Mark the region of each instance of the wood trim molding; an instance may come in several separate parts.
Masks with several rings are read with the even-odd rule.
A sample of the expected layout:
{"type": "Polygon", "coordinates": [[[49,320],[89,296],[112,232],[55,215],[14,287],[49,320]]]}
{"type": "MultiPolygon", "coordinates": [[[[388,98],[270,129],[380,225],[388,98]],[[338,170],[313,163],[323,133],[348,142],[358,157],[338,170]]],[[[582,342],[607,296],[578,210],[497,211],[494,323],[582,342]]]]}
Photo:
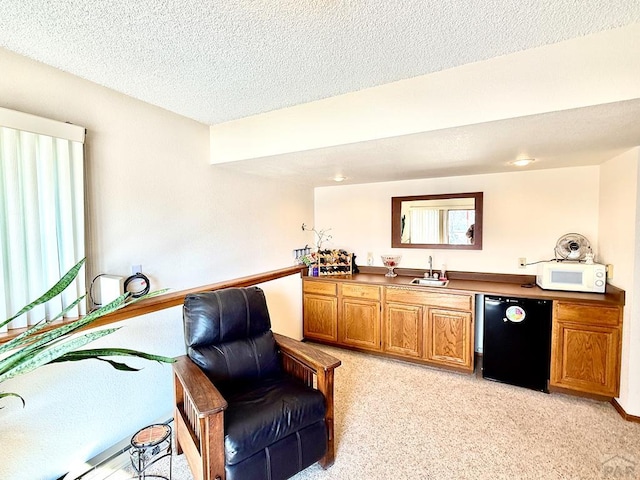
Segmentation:
{"type": "Polygon", "coordinates": [[[612,405],[624,420],[637,423],[640,423],[640,416],[636,416],[628,414],[626,412],[623,408],[617,401],[614,397],[610,402],[612,405]]]}
{"type": "MultiPolygon", "coordinates": [[[[232,287],[246,287],[300,273],[308,268],[304,265],[298,265],[262,273],[188,289],[168,293],[134,303],[102,317],[90,324],[87,328],[93,328],[161,310],[183,304],[185,297],[190,294],[212,291],[232,287]]],[[[0,344],[5,343],[29,328],[16,328],[0,334],[0,344]]],[[[77,319],[70,319],[63,322],[55,322],[49,329],[57,327],[65,323],[69,323],[77,319]]]]}

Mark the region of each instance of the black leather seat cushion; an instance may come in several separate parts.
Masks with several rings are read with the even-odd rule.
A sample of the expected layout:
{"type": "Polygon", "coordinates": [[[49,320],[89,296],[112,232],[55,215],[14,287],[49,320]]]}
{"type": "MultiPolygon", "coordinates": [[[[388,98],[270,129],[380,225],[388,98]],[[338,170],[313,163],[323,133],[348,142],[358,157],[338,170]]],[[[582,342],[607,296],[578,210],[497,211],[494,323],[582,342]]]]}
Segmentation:
{"type": "Polygon", "coordinates": [[[255,454],[239,463],[232,465],[225,465],[226,480],[286,480],[319,460],[327,452],[327,430],[325,421],[319,421],[303,429],[291,434],[279,441],[261,450],[255,454]]]}
{"type": "Polygon", "coordinates": [[[325,406],[324,397],[321,392],[308,387],[298,380],[283,374],[250,382],[238,382],[222,384],[219,389],[229,404],[225,414],[225,457],[227,465],[234,465],[250,457],[266,447],[281,440],[295,432],[320,421],[324,425],[325,406]]]}

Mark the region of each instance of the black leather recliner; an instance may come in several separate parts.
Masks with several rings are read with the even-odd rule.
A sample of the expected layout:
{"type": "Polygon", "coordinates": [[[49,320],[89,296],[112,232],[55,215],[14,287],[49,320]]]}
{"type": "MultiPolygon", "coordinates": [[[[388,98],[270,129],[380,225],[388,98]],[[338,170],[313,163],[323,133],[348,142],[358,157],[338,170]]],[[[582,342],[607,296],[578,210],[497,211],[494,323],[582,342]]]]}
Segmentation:
{"type": "Polygon", "coordinates": [[[258,287],[232,288],[186,296],[184,303],[184,325],[187,356],[179,358],[174,365],[176,392],[176,437],[178,454],[184,451],[196,478],[237,480],[268,479],[275,480],[288,478],[319,460],[326,469],[333,461],[333,369],[340,364],[338,360],[305,344],[272,333],[264,292],[258,287]],[[313,389],[315,375],[318,388],[313,389]]]}

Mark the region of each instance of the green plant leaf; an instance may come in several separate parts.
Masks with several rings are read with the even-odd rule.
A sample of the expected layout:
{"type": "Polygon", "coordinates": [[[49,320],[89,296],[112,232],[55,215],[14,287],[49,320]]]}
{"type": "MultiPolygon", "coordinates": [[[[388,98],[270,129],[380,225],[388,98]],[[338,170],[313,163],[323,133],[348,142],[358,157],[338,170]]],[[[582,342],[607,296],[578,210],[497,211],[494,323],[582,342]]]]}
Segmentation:
{"type": "Polygon", "coordinates": [[[111,313],[125,306],[147,298],[151,298],[165,293],[169,289],[162,289],[134,299],[129,299],[130,295],[126,293],[115,299],[110,303],[82,317],[75,321],[64,324],[54,329],[46,331],[39,336],[35,336],[38,332],[63,315],[83,300],[87,296],[83,296],[77,299],[62,312],[51,320],[45,323],[39,323],[10,341],[0,346],[0,354],[15,349],[22,345],[29,344],[32,346],[32,350],[36,350],[40,346],[62,336],[70,334],[88,325],[106,314],[111,313]]]}
{"type": "Polygon", "coordinates": [[[91,358],[109,356],[121,356],[138,357],[143,359],[156,361],[164,363],[174,363],[175,359],[174,358],[150,354],[131,349],[113,348],[103,348],[99,349],[86,349],[70,352],[55,360],[55,362],[70,361],[77,361],[91,358]]]}
{"type": "Polygon", "coordinates": [[[32,337],[45,328],[51,325],[52,322],[62,317],[69,311],[80,303],[86,296],[85,294],[77,299],[55,317],[48,321],[40,321],[21,334],[7,342],[0,345],[0,354],[14,349],[26,344],[33,342],[32,337]]]}
{"type": "Polygon", "coordinates": [[[73,308],[83,300],[87,295],[84,295],[76,300],[59,314],[48,322],[36,324],[28,330],[6,343],[0,345],[0,353],[6,352],[28,343],[37,342],[37,346],[64,335],[67,335],[75,331],[88,325],[99,318],[109,313],[116,311],[124,306],[132,304],[144,299],[154,297],[165,293],[169,289],[162,289],[128,301],[130,295],[125,293],[108,304],[84,316],[73,322],[66,323],[55,329],[50,330],[35,338],[34,335],[73,308]]]}
{"type": "Polygon", "coordinates": [[[54,360],[67,353],[75,350],[93,341],[117,331],[121,327],[90,332],[85,334],[42,349],[30,352],[28,356],[21,356],[20,361],[11,363],[6,370],[0,369],[0,383],[17,376],[28,373],[54,360]]]}
{"type": "Polygon", "coordinates": [[[30,358],[36,353],[44,349],[46,345],[50,346],[57,341],[93,322],[105,314],[119,309],[124,303],[127,294],[119,297],[105,306],[77,320],[72,322],[41,333],[32,338],[29,344],[22,349],[17,351],[0,361],[0,382],[4,374],[20,364],[23,361],[30,358]]]}
{"type": "Polygon", "coordinates": [[[53,361],[49,363],[60,363],[68,361],[76,361],[87,360],[91,359],[101,361],[108,363],[117,370],[124,371],[128,371],[132,372],[141,370],[139,368],[135,368],[128,365],[124,363],[101,357],[92,355],[80,357],[73,357],[67,358],[66,355],[53,360],[53,361]]]}
{"type": "Polygon", "coordinates": [[[12,317],[0,323],[0,328],[6,325],[23,314],[29,311],[35,307],[52,299],[64,291],[74,280],[85,262],[84,258],[73,267],[49,290],[36,300],[24,307],[12,317]]]}
{"type": "Polygon", "coordinates": [[[46,321],[42,320],[30,327],[29,329],[10,340],[0,345],[0,354],[17,348],[27,342],[26,337],[33,335],[47,326],[46,321]]]}
{"type": "Polygon", "coordinates": [[[139,368],[135,368],[128,365],[124,363],[115,361],[113,360],[100,357],[95,357],[96,360],[98,360],[109,363],[113,368],[120,371],[135,372],[136,372],[142,369],[139,368]]]}
{"type": "Polygon", "coordinates": [[[40,344],[52,341],[59,337],[70,334],[90,324],[106,314],[111,313],[119,309],[125,304],[125,300],[128,294],[123,294],[108,304],[72,322],[61,324],[60,326],[40,334],[30,340],[37,344],[40,344]]]}

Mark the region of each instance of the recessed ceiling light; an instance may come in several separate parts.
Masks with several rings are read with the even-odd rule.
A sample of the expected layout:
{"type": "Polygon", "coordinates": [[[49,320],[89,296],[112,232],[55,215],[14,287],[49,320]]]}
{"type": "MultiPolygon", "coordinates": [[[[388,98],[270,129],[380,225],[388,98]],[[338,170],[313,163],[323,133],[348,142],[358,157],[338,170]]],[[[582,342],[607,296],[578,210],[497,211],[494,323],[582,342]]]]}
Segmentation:
{"type": "Polygon", "coordinates": [[[535,160],[536,159],[528,158],[523,158],[525,159],[520,159],[513,161],[509,162],[510,165],[512,165],[520,167],[526,166],[534,162],[535,160]]]}
{"type": "Polygon", "coordinates": [[[347,179],[345,178],[348,178],[342,175],[337,175],[333,177],[333,180],[336,182],[341,182],[347,179]]]}

